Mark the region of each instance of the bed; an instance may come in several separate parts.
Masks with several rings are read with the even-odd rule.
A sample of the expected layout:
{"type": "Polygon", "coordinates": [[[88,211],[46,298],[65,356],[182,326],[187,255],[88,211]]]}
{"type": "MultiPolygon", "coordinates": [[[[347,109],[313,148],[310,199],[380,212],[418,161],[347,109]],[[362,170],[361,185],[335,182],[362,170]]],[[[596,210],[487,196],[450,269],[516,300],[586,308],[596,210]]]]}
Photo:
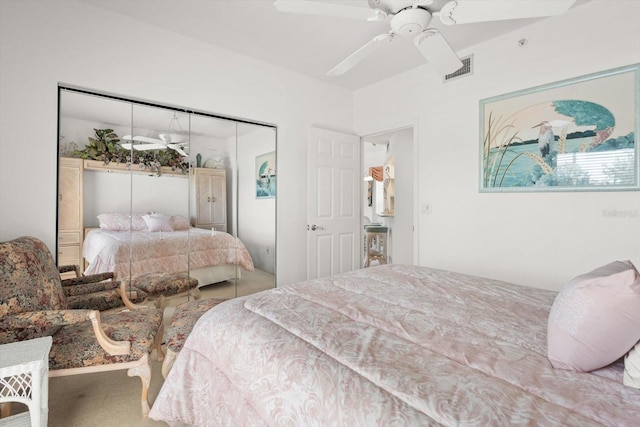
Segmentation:
{"type": "Polygon", "coordinates": [[[191,276],[197,278],[201,286],[239,277],[240,267],[248,271],[254,271],[252,258],[242,241],[224,232],[206,230],[192,227],[187,229],[172,231],[152,231],[146,230],[126,231],[99,229],[92,229],[87,232],[83,246],[83,255],[89,264],[84,274],[92,274],[104,272],[115,272],[118,277],[124,277],[152,272],[177,272],[189,270],[191,276]]]}
{"type": "Polygon", "coordinates": [[[638,425],[640,418],[640,390],[623,385],[623,364],[621,360],[589,373],[555,369],[547,357],[547,320],[557,292],[518,286],[508,283],[417,266],[385,265],[300,283],[226,301],[204,314],[194,327],[153,405],[150,417],[172,425],[315,426],[539,425],[562,426],[609,425],[613,426],[638,425]]]}

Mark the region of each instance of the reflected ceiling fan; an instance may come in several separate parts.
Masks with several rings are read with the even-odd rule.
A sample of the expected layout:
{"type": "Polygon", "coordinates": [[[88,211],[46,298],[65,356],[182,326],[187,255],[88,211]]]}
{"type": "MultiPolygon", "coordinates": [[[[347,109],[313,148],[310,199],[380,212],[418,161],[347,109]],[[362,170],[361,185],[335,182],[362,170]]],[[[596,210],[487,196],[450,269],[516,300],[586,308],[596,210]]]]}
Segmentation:
{"type": "Polygon", "coordinates": [[[176,113],[174,113],[169,125],[169,132],[165,134],[158,134],[159,138],[154,138],[142,136],[138,136],[126,135],[121,138],[131,143],[121,143],[120,145],[125,149],[129,150],[134,149],[140,151],[166,149],[168,148],[176,151],[183,156],[188,156],[188,153],[184,150],[188,149],[188,144],[183,140],[182,129],[178,121],[176,113]]]}
{"type": "Polygon", "coordinates": [[[448,25],[550,16],[565,13],[576,0],[461,0],[447,1],[440,8],[441,0],[368,0],[369,8],[306,0],[277,0],[274,4],[277,10],[282,12],[350,18],[376,22],[388,20],[391,28],[389,32],[377,36],[345,59],[327,73],[328,76],[336,76],[345,73],[371,54],[385,42],[392,42],[396,36],[414,36],[414,45],[431,65],[441,74],[445,75],[457,71],[463,65],[456,53],[437,29],[429,27],[433,16],[438,16],[441,22],[448,25]]]}

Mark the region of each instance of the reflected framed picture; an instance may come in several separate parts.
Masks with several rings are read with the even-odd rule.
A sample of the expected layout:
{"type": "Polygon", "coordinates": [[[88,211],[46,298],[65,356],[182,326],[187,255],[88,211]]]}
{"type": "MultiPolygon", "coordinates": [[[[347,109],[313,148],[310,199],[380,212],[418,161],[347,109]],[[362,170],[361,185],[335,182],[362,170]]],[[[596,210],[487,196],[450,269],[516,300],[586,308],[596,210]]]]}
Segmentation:
{"type": "Polygon", "coordinates": [[[480,192],[639,190],[640,162],[638,136],[640,129],[640,63],[628,66],[480,100],[480,143],[481,147],[480,192]]]}
{"type": "Polygon", "coordinates": [[[267,153],[256,156],[256,198],[260,199],[267,198],[274,198],[276,195],[277,180],[276,169],[276,151],[267,153]]]}

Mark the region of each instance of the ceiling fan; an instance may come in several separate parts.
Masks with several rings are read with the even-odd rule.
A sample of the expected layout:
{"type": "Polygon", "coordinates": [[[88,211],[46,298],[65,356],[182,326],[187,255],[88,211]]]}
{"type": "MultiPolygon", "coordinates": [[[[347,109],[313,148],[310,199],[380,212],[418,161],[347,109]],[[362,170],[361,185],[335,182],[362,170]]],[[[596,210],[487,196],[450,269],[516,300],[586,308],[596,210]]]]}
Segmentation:
{"type": "Polygon", "coordinates": [[[439,0],[368,0],[369,8],[332,3],[325,3],[308,0],[276,0],[274,5],[278,11],[282,12],[350,18],[376,22],[388,20],[391,28],[389,32],[377,36],[346,58],[327,73],[328,76],[338,76],[348,71],[386,42],[392,42],[396,36],[414,36],[414,45],[431,65],[441,74],[445,75],[457,71],[463,65],[456,53],[437,29],[428,27],[434,15],[438,17],[443,24],[450,25],[559,15],[567,11],[576,0],[555,0],[551,1],[529,0],[458,0],[443,2],[439,0]]]}
{"type": "Polygon", "coordinates": [[[178,121],[177,115],[174,113],[169,125],[169,133],[163,134],[158,134],[159,138],[154,138],[142,136],[136,136],[126,135],[121,138],[131,143],[121,143],[120,145],[125,149],[129,150],[134,149],[140,151],[166,149],[168,148],[176,151],[183,156],[188,156],[188,154],[185,150],[189,145],[183,141],[182,128],[178,121]],[[138,142],[138,144],[134,144],[134,142],[138,142]]]}
{"type": "Polygon", "coordinates": [[[133,141],[130,143],[126,143],[120,144],[123,148],[128,150],[133,149],[140,151],[164,149],[173,149],[183,156],[188,156],[188,154],[185,150],[187,144],[185,143],[171,138],[177,135],[161,134],[160,133],[159,138],[153,138],[141,136],[136,136],[126,135],[121,138],[124,140],[133,141]],[[134,144],[133,142],[137,142],[140,144],[134,144]]]}

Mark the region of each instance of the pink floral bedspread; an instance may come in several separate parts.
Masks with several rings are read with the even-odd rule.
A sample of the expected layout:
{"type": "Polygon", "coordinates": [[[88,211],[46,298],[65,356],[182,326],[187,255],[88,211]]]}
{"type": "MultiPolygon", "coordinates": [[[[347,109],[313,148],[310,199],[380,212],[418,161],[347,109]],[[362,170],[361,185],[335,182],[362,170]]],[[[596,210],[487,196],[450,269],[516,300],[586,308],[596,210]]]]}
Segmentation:
{"type": "Polygon", "coordinates": [[[116,231],[96,229],[88,232],[83,245],[83,255],[90,264],[84,274],[93,274],[103,272],[115,272],[118,277],[127,277],[131,268],[131,275],[153,272],[178,272],[226,264],[238,265],[249,271],[254,271],[253,261],[247,249],[241,241],[227,233],[217,232],[213,236],[210,230],[192,228],[188,230],[170,232],[128,231],[116,231]]]}
{"type": "Polygon", "coordinates": [[[275,289],[222,303],[202,316],[192,331],[154,403],[150,416],[173,425],[304,426],[397,426],[458,425],[473,426],[516,425],[587,426],[591,425],[630,426],[640,423],[640,391],[622,385],[623,366],[620,362],[592,373],[578,373],[553,369],[546,356],[547,316],[556,293],[416,266],[386,265],[275,289]]]}

